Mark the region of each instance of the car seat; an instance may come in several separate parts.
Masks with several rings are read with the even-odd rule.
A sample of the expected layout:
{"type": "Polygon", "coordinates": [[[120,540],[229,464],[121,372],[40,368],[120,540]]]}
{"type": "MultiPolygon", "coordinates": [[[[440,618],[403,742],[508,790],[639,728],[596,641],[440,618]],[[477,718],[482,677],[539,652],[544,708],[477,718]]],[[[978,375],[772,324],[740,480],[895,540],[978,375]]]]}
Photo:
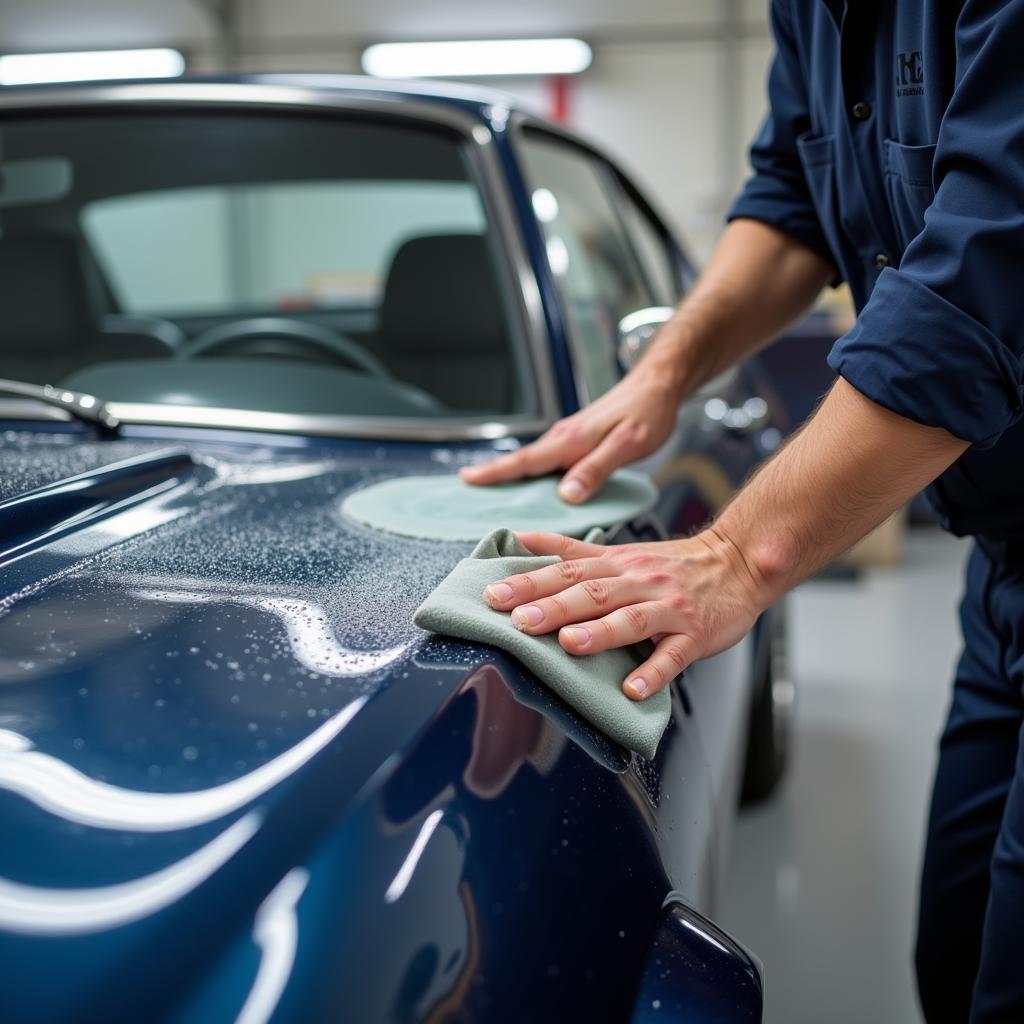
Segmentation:
{"type": "Polygon", "coordinates": [[[414,237],[403,242],[396,251],[387,276],[381,305],[377,353],[396,376],[433,394],[453,412],[509,413],[516,410],[520,390],[514,353],[503,302],[486,236],[479,234],[452,234],[414,237]]]}
{"type": "Polygon", "coordinates": [[[0,238],[0,377],[43,383],[57,383],[68,374],[88,364],[112,359],[169,357],[180,331],[171,323],[157,319],[123,317],[101,307],[106,301],[97,268],[89,264],[89,257],[76,237],[61,235],[8,236],[0,238]]]}

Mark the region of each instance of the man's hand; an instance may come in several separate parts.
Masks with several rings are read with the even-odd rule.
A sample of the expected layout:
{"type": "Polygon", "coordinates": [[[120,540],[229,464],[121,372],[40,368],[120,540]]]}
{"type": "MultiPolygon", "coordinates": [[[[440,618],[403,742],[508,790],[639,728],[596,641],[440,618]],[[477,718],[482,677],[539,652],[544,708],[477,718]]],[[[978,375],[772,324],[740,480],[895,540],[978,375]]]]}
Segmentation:
{"type": "Polygon", "coordinates": [[[567,502],[578,505],[597,493],[616,468],[654,453],[668,438],[674,426],[680,396],[676,389],[638,368],[600,398],[579,412],[556,423],[538,441],[487,463],[464,468],[460,471],[463,479],[472,484],[492,484],[521,478],[544,475],[560,469],[567,470],[559,486],[559,495],[567,502]]]}
{"type": "Polygon", "coordinates": [[[711,526],[689,540],[604,547],[550,534],[524,533],[519,537],[533,553],[560,555],[561,562],[489,585],[484,596],[493,609],[512,613],[513,622],[528,634],[558,632],[561,646],[571,654],[585,655],[651,638],[657,644],[653,655],[623,683],[626,695],[639,700],[658,690],[695,660],[713,655],[737,642],[771,602],[824,565],[882,521],[959,457],[969,445],[939,428],[921,425],[875,404],[840,377],[815,415],[739,492],[711,526]]]}
{"type": "Polygon", "coordinates": [[[586,655],[651,639],[656,644],[653,654],[622,683],[626,695],[639,701],[658,691],[694,661],[715,654],[735,644],[746,634],[772,596],[729,542],[710,529],[688,540],[604,547],[553,534],[523,533],[518,537],[534,554],[557,554],[564,560],[530,573],[513,576],[489,586],[484,596],[493,609],[510,612],[513,624],[530,635],[558,632],[560,646],[573,655],[586,655]]]}
{"type": "Polygon", "coordinates": [[[558,491],[564,500],[577,505],[595,494],[615,469],[653,453],[671,435],[679,402],[773,337],[808,307],[833,274],[830,263],[791,237],[765,224],[740,218],[728,226],[705,272],[671,319],[660,330],[635,368],[615,387],[581,411],[557,423],[536,442],[493,461],[461,470],[462,478],[472,484],[490,484],[567,470],[558,491]]]}

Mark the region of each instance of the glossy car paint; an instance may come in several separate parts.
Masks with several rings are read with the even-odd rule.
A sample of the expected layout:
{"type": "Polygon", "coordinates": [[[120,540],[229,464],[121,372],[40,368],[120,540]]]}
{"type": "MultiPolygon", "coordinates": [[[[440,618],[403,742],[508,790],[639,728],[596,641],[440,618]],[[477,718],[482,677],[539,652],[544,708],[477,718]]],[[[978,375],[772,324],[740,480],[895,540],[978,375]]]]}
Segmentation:
{"type": "MultiPolygon", "coordinates": [[[[692,1020],[759,1020],[760,978],[746,954],[663,909],[667,901],[711,911],[722,810],[736,797],[728,766],[739,763],[754,639],[697,666],[673,687],[673,720],[653,763],[618,750],[506,656],[490,648],[425,636],[411,625],[411,612],[468,547],[384,537],[344,520],[339,505],[350,488],[401,473],[447,472],[510,443],[435,445],[128,426],[117,441],[101,441],[75,425],[24,421],[0,436],[0,822],[0,980],[4,1020],[526,1020],[643,1020],[674,992],[692,1020]],[[661,955],[674,941],[675,966],[666,974],[661,955]]],[[[669,526],[716,507],[723,481],[739,482],[762,451],[760,436],[731,436],[690,408],[684,451],[659,464],[665,493],[658,517],[669,526]],[[723,475],[710,480],[679,459],[699,456],[723,475]]],[[[564,410],[573,408],[575,389],[561,316],[510,142],[495,124],[493,106],[477,103],[472,111],[496,135],[542,294],[564,410]]]]}

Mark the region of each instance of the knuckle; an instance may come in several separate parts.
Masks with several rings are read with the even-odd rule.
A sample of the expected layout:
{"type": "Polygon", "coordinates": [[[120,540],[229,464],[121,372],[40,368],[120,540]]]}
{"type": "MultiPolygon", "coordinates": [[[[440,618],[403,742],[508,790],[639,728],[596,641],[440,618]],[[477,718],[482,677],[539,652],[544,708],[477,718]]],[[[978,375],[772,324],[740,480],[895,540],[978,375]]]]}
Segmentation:
{"type": "Polygon", "coordinates": [[[552,617],[564,621],[571,618],[566,600],[557,595],[549,598],[543,603],[542,607],[545,617],[545,621],[550,621],[552,617]]]}
{"type": "Polygon", "coordinates": [[[563,559],[563,564],[567,564],[572,561],[570,554],[574,546],[574,539],[566,535],[560,534],[558,537],[558,543],[560,550],[560,555],[563,559]]]}
{"type": "Polygon", "coordinates": [[[594,631],[599,634],[600,641],[606,645],[613,645],[616,639],[616,633],[614,623],[607,617],[596,621],[598,622],[594,623],[594,631]]]}
{"type": "Polygon", "coordinates": [[[529,599],[537,590],[537,586],[530,574],[522,574],[511,577],[504,581],[507,584],[512,587],[515,599],[529,599]]]}
{"type": "Polygon", "coordinates": [[[640,606],[632,605],[622,609],[623,616],[628,622],[632,630],[637,634],[642,635],[646,635],[649,624],[649,617],[646,611],[640,606]]]}
{"type": "Polygon", "coordinates": [[[596,607],[602,607],[607,604],[610,596],[609,588],[606,582],[602,580],[589,580],[582,583],[583,590],[596,607]]]}
{"type": "Polygon", "coordinates": [[[584,441],[586,436],[586,430],[585,426],[577,421],[566,421],[561,440],[571,446],[574,446],[584,441]]]}
{"type": "Polygon", "coordinates": [[[578,583],[582,577],[583,571],[581,564],[573,560],[567,560],[556,563],[556,569],[561,578],[568,583],[578,583]]]}
{"type": "Polygon", "coordinates": [[[619,440],[627,449],[639,449],[644,447],[650,439],[651,434],[649,426],[646,422],[629,420],[623,422],[619,428],[619,440]]]}
{"type": "Polygon", "coordinates": [[[573,418],[556,423],[544,436],[544,440],[550,442],[564,457],[569,458],[568,453],[589,449],[588,438],[589,432],[586,425],[573,418]]]}
{"type": "Polygon", "coordinates": [[[671,583],[674,579],[668,571],[655,569],[650,572],[647,578],[649,583],[659,588],[664,587],[671,583]]]}
{"type": "Polygon", "coordinates": [[[688,649],[681,641],[666,641],[662,651],[664,658],[664,662],[669,678],[680,671],[688,663],[688,649]]]}
{"type": "Polygon", "coordinates": [[[563,440],[573,436],[579,427],[571,417],[557,421],[543,436],[552,440],[563,440]]]}

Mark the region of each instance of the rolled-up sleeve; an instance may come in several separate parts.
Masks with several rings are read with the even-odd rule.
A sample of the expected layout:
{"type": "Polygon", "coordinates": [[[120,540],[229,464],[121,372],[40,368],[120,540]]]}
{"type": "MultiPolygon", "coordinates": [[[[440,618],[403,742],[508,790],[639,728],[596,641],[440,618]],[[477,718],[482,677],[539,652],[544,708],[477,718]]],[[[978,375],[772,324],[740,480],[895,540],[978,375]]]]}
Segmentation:
{"type": "Polygon", "coordinates": [[[726,219],[749,218],[765,222],[787,233],[835,264],[835,260],[824,235],[808,189],[797,145],[797,138],[810,131],[811,126],[805,76],[792,27],[788,0],[774,0],[771,9],[771,20],[776,49],[768,80],[769,111],[749,154],[753,173],[729,211],[726,219]]]}
{"type": "Polygon", "coordinates": [[[968,0],[957,24],[957,77],[953,95],[939,131],[933,168],[934,199],[924,214],[924,228],[909,244],[898,269],[884,269],[853,330],[837,341],[829,357],[830,365],[858,390],[882,406],[922,424],[939,427],[979,447],[989,447],[1021,417],[1024,373],[1024,75],[1019,44],[1024,37],[1024,4],[968,0]]]}

